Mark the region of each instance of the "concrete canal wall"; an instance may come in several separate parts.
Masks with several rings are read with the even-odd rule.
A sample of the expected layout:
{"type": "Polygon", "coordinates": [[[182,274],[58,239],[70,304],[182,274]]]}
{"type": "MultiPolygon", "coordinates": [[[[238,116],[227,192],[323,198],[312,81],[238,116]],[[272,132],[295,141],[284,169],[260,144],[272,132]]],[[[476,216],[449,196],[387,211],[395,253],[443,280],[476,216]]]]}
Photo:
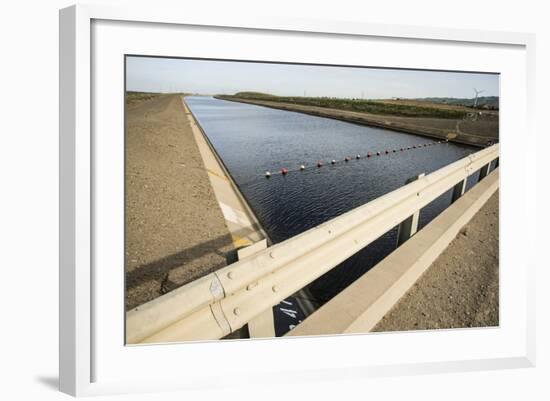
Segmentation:
{"type": "MultiPolygon", "coordinates": [[[[224,164],[186,104],[182,96],[182,102],[188,121],[190,127],[200,153],[213,190],[222,212],[227,226],[231,234],[234,246],[237,250],[244,248],[261,241],[265,243],[265,247],[271,243],[267,234],[263,229],[254,213],[245,200],[224,164]]],[[[251,251],[243,251],[245,256],[251,251]]]]}

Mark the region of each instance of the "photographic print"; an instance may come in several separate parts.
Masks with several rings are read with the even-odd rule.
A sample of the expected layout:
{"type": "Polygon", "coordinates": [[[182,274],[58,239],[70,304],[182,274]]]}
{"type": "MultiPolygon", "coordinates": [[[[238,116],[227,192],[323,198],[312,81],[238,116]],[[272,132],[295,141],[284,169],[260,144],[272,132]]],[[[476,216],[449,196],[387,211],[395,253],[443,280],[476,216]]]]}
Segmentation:
{"type": "Polygon", "coordinates": [[[396,69],[391,68],[156,57],[127,55],[125,59],[125,282],[126,344],[139,344],[482,327],[499,326],[499,73],[396,69]]]}

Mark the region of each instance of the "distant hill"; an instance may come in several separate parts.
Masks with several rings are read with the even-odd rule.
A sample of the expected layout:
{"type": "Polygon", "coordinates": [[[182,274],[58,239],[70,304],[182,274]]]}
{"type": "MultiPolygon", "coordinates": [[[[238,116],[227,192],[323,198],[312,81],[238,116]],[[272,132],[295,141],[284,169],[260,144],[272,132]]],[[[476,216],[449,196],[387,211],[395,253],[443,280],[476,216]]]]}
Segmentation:
{"type": "Polygon", "coordinates": [[[238,92],[234,95],[232,96],[238,97],[252,99],[261,99],[274,98],[278,97],[278,96],[266,93],[250,91],[241,91],[243,92],[238,92]]]}
{"type": "MultiPolygon", "coordinates": [[[[426,98],[418,98],[414,100],[453,105],[457,105],[469,107],[473,107],[474,102],[474,98],[459,98],[437,97],[430,97],[426,98]]],[[[499,96],[486,96],[482,97],[478,97],[477,106],[479,108],[498,110],[499,108],[499,96]]]]}

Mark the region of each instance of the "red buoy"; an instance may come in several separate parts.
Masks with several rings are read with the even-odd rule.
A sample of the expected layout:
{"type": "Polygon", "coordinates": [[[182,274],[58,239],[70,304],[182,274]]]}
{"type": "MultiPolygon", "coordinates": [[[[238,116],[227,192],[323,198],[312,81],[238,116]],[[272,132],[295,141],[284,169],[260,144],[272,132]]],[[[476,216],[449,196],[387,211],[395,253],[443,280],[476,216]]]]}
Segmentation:
{"type": "Polygon", "coordinates": [[[281,174],[284,175],[286,175],[288,173],[288,169],[284,168],[281,169],[281,174]]]}
{"type": "Polygon", "coordinates": [[[367,158],[370,158],[371,157],[371,153],[369,151],[367,154],[367,158]]]}
{"type": "Polygon", "coordinates": [[[350,161],[350,157],[345,157],[344,161],[345,159],[345,162],[349,162],[350,161]]]}
{"type": "Polygon", "coordinates": [[[400,147],[400,151],[403,151],[405,149],[401,148],[400,147]]]}
{"type": "Polygon", "coordinates": [[[317,162],[317,167],[322,167],[323,163],[320,161],[317,162]]]}

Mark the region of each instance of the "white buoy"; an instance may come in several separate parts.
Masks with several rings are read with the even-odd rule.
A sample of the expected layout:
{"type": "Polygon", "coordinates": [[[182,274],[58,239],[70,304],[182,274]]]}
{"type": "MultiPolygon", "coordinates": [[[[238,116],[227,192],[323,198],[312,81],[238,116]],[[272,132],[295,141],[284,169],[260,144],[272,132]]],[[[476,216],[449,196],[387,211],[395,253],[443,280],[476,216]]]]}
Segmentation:
{"type": "Polygon", "coordinates": [[[356,159],[360,159],[361,156],[358,154],[356,157],[356,159]]]}
{"type": "Polygon", "coordinates": [[[337,162],[333,159],[331,162],[331,164],[335,164],[337,162]]]}
{"type": "Polygon", "coordinates": [[[300,169],[302,172],[305,168],[306,167],[302,164],[300,167],[300,169]]]}
{"type": "Polygon", "coordinates": [[[266,178],[267,178],[271,177],[271,173],[268,171],[267,170],[265,174],[266,178]]]}

